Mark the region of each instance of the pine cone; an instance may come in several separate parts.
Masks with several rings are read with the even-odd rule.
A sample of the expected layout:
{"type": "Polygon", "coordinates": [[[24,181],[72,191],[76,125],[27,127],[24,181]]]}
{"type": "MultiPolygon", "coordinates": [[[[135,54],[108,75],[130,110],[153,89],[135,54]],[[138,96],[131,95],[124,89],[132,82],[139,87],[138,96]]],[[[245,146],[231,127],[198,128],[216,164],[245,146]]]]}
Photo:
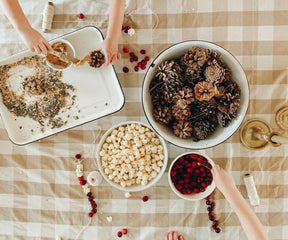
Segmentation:
{"type": "Polygon", "coordinates": [[[195,62],[192,66],[188,66],[186,69],[186,80],[189,84],[194,85],[200,81],[203,80],[202,73],[203,72],[201,67],[199,67],[195,62]]]}
{"type": "Polygon", "coordinates": [[[170,107],[158,105],[155,109],[154,107],[153,115],[156,121],[163,124],[167,124],[172,120],[172,116],[171,111],[169,108],[170,107]]]}
{"type": "Polygon", "coordinates": [[[221,83],[230,79],[230,71],[223,63],[220,59],[215,59],[211,61],[208,61],[208,65],[204,71],[204,76],[206,81],[214,83],[214,84],[221,83]]]}
{"type": "Polygon", "coordinates": [[[203,140],[210,136],[214,131],[215,130],[215,126],[210,123],[210,122],[206,120],[202,120],[195,123],[194,122],[193,131],[194,137],[198,140],[203,140]]]}
{"type": "Polygon", "coordinates": [[[99,51],[95,51],[97,50],[90,52],[89,56],[90,58],[90,60],[88,62],[91,67],[97,68],[101,67],[104,63],[105,62],[105,58],[103,54],[99,51]]]}
{"type": "Polygon", "coordinates": [[[160,91],[154,91],[152,94],[150,93],[152,101],[152,105],[155,107],[159,105],[166,105],[167,102],[165,100],[162,92],[160,91]]]}
{"type": "Polygon", "coordinates": [[[239,108],[240,104],[240,96],[241,92],[240,88],[238,84],[232,81],[228,81],[223,85],[225,88],[225,92],[222,98],[218,98],[218,109],[222,112],[228,115],[236,116],[238,108],[239,108]]]}
{"type": "Polygon", "coordinates": [[[196,65],[200,68],[204,66],[204,65],[207,61],[208,60],[206,52],[206,49],[205,49],[198,47],[193,47],[187,51],[181,60],[182,64],[188,66],[192,67],[194,64],[194,67],[192,68],[196,69],[196,65]]]}
{"type": "Polygon", "coordinates": [[[196,84],[194,89],[195,93],[195,96],[197,100],[202,101],[209,101],[215,94],[215,89],[214,85],[210,82],[203,81],[196,84]]]}
{"type": "Polygon", "coordinates": [[[222,112],[218,112],[217,114],[217,118],[218,122],[221,127],[226,127],[232,120],[231,116],[223,113],[222,112]]]}
{"type": "Polygon", "coordinates": [[[190,104],[195,101],[194,92],[195,91],[191,88],[187,86],[184,86],[183,88],[176,93],[173,99],[176,103],[177,100],[183,99],[188,103],[186,104],[190,104]]]}
{"type": "Polygon", "coordinates": [[[183,99],[180,99],[176,101],[175,105],[173,105],[172,110],[172,115],[178,120],[187,120],[191,115],[191,110],[187,101],[183,99]]]}
{"type": "Polygon", "coordinates": [[[199,106],[199,111],[200,113],[205,115],[208,116],[216,116],[217,112],[217,106],[216,108],[217,104],[216,101],[212,98],[211,100],[207,101],[198,102],[199,106]]]}
{"type": "Polygon", "coordinates": [[[173,125],[174,134],[182,139],[185,139],[191,137],[192,131],[193,129],[191,125],[191,122],[187,121],[184,121],[180,120],[181,121],[176,121],[173,125]]]}
{"type": "Polygon", "coordinates": [[[157,67],[157,68],[155,76],[157,78],[160,80],[165,80],[167,77],[172,78],[179,78],[179,76],[182,72],[183,71],[179,65],[179,64],[177,63],[173,60],[168,60],[163,62],[157,67]]]}

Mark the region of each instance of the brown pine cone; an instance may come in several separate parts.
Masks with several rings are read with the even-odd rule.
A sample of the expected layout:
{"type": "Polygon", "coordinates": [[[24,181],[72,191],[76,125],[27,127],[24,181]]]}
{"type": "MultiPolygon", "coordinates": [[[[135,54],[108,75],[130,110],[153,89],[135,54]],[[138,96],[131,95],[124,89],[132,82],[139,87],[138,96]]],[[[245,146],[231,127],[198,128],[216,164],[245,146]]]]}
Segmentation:
{"type": "Polygon", "coordinates": [[[180,99],[176,101],[172,108],[172,115],[176,118],[174,119],[181,120],[187,120],[191,115],[191,110],[189,105],[187,101],[183,99],[180,99]]]}
{"type": "Polygon", "coordinates": [[[168,77],[176,78],[181,74],[183,70],[181,68],[178,63],[177,63],[173,60],[168,60],[163,62],[162,62],[157,68],[155,76],[157,78],[160,80],[164,80],[168,77]]]}
{"type": "Polygon", "coordinates": [[[202,101],[209,101],[215,94],[215,89],[214,85],[210,82],[203,81],[196,84],[194,89],[195,93],[195,96],[197,100],[202,101]]]}
{"type": "MultiPolygon", "coordinates": [[[[195,64],[200,68],[204,66],[204,65],[207,61],[208,60],[207,55],[206,49],[205,49],[198,47],[193,47],[187,51],[186,52],[184,56],[183,56],[181,60],[182,64],[186,65],[187,66],[193,66],[193,64],[195,64]]],[[[194,66],[193,68],[195,68],[195,65],[194,66]]]]}
{"type": "Polygon", "coordinates": [[[182,139],[185,139],[191,137],[192,132],[193,128],[192,129],[191,122],[189,121],[185,121],[179,120],[181,121],[176,121],[173,125],[174,134],[182,139]]]}
{"type": "Polygon", "coordinates": [[[172,120],[172,116],[170,108],[166,106],[159,105],[154,108],[153,115],[156,121],[163,124],[167,124],[172,120]]]}
{"type": "Polygon", "coordinates": [[[91,67],[98,68],[102,66],[105,62],[105,56],[99,51],[95,51],[97,50],[90,52],[89,56],[90,58],[90,60],[88,62],[91,67]]]}
{"type": "Polygon", "coordinates": [[[204,76],[206,81],[214,83],[214,84],[221,83],[230,79],[230,70],[226,67],[223,64],[220,60],[215,59],[211,61],[208,61],[208,65],[204,71],[204,76]]]}
{"type": "Polygon", "coordinates": [[[214,123],[211,123],[207,120],[200,120],[202,121],[197,121],[193,126],[193,133],[194,137],[198,140],[204,140],[210,136],[214,131],[215,130],[215,126],[214,123]]]}
{"type": "Polygon", "coordinates": [[[226,127],[232,120],[232,117],[229,115],[225,114],[221,112],[218,112],[217,115],[218,124],[222,127],[226,127]]]}
{"type": "Polygon", "coordinates": [[[186,104],[190,104],[195,101],[194,92],[195,91],[191,88],[187,86],[184,86],[183,88],[176,93],[173,99],[176,103],[177,100],[183,99],[188,103],[186,104]]]}

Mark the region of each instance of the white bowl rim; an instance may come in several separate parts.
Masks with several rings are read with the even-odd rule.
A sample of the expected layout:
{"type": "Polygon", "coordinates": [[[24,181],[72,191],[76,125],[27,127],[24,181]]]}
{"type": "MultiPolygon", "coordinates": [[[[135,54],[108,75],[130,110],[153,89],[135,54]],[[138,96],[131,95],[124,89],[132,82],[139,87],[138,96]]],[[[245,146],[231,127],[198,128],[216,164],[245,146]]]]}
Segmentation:
{"type": "MultiPolygon", "coordinates": [[[[68,40],[61,38],[57,38],[59,39],[56,39],[49,41],[50,46],[51,45],[57,42],[61,42],[67,44],[71,49],[73,53],[73,57],[76,57],[76,52],[74,47],[68,40]]],[[[53,65],[48,61],[46,59],[46,61],[49,66],[50,67],[57,71],[64,71],[70,68],[73,64],[71,63],[65,68],[58,68],[54,66],[54,63],[53,65]]]]}
{"type": "Polygon", "coordinates": [[[174,159],[171,164],[168,171],[168,181],[171,188],[176,195],[185,200],[194,201],[201,200],[208,196],[209,195],[215,190],[216,186],[213,179],[211,184],[208,186],[207,187],[204,192],[202,192],[195,194],[185,195],[179,192],[176,188],[172,180],[170,175],[171,171],[172,168],[175,163],[180,157],[191,154],[196,154],[205,157],[212,166],[213,168],[215,165],[215,164],[213,160],[205,154],[199,152],[193,151],[189,152],[186,152],[181,154],[174,159]],[[201,196],[197,198],[195,198],[190,196],[201,196]]]}
{"type": "Polygon", "coordinates": [[[152,127],[147,124],[139,121],[125,121],[112,126],[112,127],[107,130],[101,138],[98,145],[96,157],[98,168],[101,174],[106,181],[107,182],[112,186],[120,190],[128,192],[135,192],[144,190],[152,186],[157,182],[158,182],[165,172],[168,162],[168,151],[167,146],[165,140],[154,131],[152,127]],[[100,151],[104,142],[110,133],[115,129],[129,124],[139,124],[148,128],[157,135],[163,147],[164,155],[164,159],[163,161],[164,163],[160,171],[155,178],[150,181],[149,181],[147,185],[141,185],[135,184],[131,186],[127,187],[123,187],[120,185],[110,180],[104,172],[102,166],[100,159],[100,151]]]}
{"type": "MultiPolygon", "coordinates": [[[[229,51],[223,47],[215,43],[209,41],[201,40],[186,40],[173,44],[162,51],[160,52],[150,64],[145,74],[144,79],[142,83],[141,98],[141,102],[144,113],[146,118],[148,122],[157,134],[162,137],[168,142],[178,147],[185,148],[183,149],[198,150],[202,150],[214,147],[221,144],[227,140],[239,129],[243,122],[247,113],[249,105],[250,94],[249,83],[243,67],[236,57],[229,51]],[[197,43],[211,44],[221,49],[233,58],[238,64],[244,74],[247,85],[246,91],[247,95],[247,99],[245,103],[242,107],[245,108],[243,116],[238,125],[235,129],[233,133],[232,133],[226,136],[228,137],[222,139],[222,140],[210,145],[198,147],[190,147],[185,145],[185,146],[180,143],[176,143],[165,137],[166,134],[162,134],[151,122],[151,121],[148,117],[147,111],[149,111],[145,108],[144,97],[144,85],[146,81],[148,74],[155,65],[155,64],[164,52],[168,51],[172,48],[178,45],[184,44],[186,43],[191,43],[191,47],[196,46],[197,46],[197,43]]],[[[195,143],[191,138],[191,144],[195,143]]],[[[243,89],[241,89],[242,93],[243,89]]],[[[206,140],[202,140],[200,141],[204,141],[206,140]]]]}

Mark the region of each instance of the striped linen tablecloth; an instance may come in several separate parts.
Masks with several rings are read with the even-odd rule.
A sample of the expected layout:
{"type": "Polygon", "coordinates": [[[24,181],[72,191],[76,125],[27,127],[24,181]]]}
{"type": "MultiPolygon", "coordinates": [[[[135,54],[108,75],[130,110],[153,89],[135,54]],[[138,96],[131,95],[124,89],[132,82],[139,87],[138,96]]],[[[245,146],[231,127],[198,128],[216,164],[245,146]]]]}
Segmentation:
{"type": "MultiPolygon", "coordinates": [[[[288,1],[283,0],[131,0],[126,11],[124,23],[135,28],[136,34],[132,36],[123,33],[120,40],[119,48],[127,47],[135,52],[145,49],[152,60],[166,47],[184,40],[205,40],[213,42],[227,49],[241,62],[250,83],[250,102],[246,119],[260,118],[268,122],[274,130],[279,130],[274,120],[276,111],[287,104],[288,88],[288,1]]],[[[123,66],[132,67],[127,54],[123,54],[123,58],[114,65],[125,94],[125,107],[117,113],[25,146],[17,146],[10,142],[2,121],[0,121],[0,239],[30,239],[52,240],[61,235],[63,240],[74,239],[81,229],[89,220],[87,214],[90,210],[87,198],[82,191],[75,174],[74,155],[79,152],[83,155],[85,176],[96,168],[95,159],[97,144],[101,135],[114,124],[127,120],[146,121],[142,108],[140,94],[145,71],[122,73],[123,66]]],[[[93,218],[92,224],[80,235],[79,239],[118,239],[117,232],[126,226],[129,232],[121,239],[142,240],[162,240],[167,231],[178,230],[187,240],[228,239],[247,239],[235,214],[220,192],[216,189],[214,198],[216,203],[215,211],[223,232],[217,234],[212,231],[204,200],[193,202],[182,200],[173,193],[168,184],[167,172],[156,185],[142,192],[132,193],[131,198],[125,198],[124,193],[112,187],[105,182],[99,187],[92,188],[98,207],[98,212],[93,218]],[[150,196],[146,203],[141,200],[144,195],[150,196]],[[107,221],[107,216],[113,216],[112,222],[107,221]]],[[[242,176],[248,172],[253,174],[260,199],[260,205],[253,208],[269,233],[271,239],[288,239],[288,176],[287,145],[274,148],[270,146],[258,151],[249,150],[241,145],[238,131],[224,143],[201,152],[209,156],[218,164],[231,172],[243,196],[248,199],[242,176]]],[[[108,23],[109,1],[94,0],[55,0],[55,14],[52,31],[43,35],[49,40],[87,25],[94,25],[101,29],[105,35],[108,23]],[[85,19],[78,19],[78,13],[84,13],[85,19]]],[[[24,44],[1,11],[0,40],[0,58],[3,59],[24,49],[24,44]]],[[[41,31],[42,14],[46,1],[21,0],[20,2],[26,15],[34,28],[41,31]]],[[[187,150],[168,144],[169,162],[187,150]]]]}

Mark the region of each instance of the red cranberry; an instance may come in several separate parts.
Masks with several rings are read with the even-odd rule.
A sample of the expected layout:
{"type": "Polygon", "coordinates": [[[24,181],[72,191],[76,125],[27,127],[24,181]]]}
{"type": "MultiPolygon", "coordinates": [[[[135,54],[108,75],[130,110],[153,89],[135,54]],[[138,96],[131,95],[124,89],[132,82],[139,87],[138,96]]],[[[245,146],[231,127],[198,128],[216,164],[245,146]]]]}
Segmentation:
{"type": "Polygon", "coordinates": [[[84,177],[82,176],[80,177],[78,177],[78,179],[79,181],[84,180],[84,177]]]}
{"type": "Polygon", "coordinates": [[[194,190],[194,193],[199,193],[201,191],[197,188],[194,188],[193,192],[194,190]]]}
{"type": "Polygon", "coordinates": [[[214,213],[213,212],[209,212],[208,215],[209,217],[214,216],[214,213]]]}
{"type": "Polygon", "coordinates": [[[134,61],[138,61],[138,57],[137,56],[133,56],[134,61]]]}
{"type": "Polygon", "coordinates": [[[213,208],[211,207],[207,207],[207,211],[210,212],[214,211],[213,210],[213,208]]]}
{"type": "Polygon", "coordinates": [[[182,188],[182,187],[179,183],[176,187],[177,190],[181,190],[182,188]]]}
{"type": "Polygon", "coordinates": [[[81,159],[82,155],[81,157],[81,154],[76,154],[75,157],[77,159],[81,159]]]}
{"type": "Polygon", "coordinates": [[[126,27],[122,25],[121,31],[122,29],[122,32],[125,28],[126,27]]]}
{"type": "Polygon", "coordinates": [[[122,228],[122,232],[125,236],[128,232],[128,231],[125,227],[123,230],[122,228]]]}
{"type": "Polygon", "coordinates": [[[79,19],[84,19],[84,14],[82,13],[81,12],[78,16],[79,19]]]}
{"type": "Polygon", "coordinates": [[[134,62],[134,58],[130,58],[130,61],[131,63],[134,62]]]}
{"type": "Polygon", "coordinates": [[[146,67],[147,66],[143,65],[141,67],[142,70],[146,69],[146,67]]]}
{"type": "Polygon", "coordinates": [[[150,60],[149,56],[145,56],[144,60],[147,62],[150,60]]]}
{"type": "Polygon", "coordinates": [[[199,187],[200,192],[204,192],[205,190],[205,188],[201,186],[200,189],[199,187]]]}
{"type": "Polygon", "coordinates": [[[140,51],[141,54],[145,54],[147,52],[143,49],[141,50],[140,51]]]}
{"type": "Polygon", "coordinates": [[[138,62],[137,65],[139,67],[143,66],[142,65],[141,62],[138,62]]]}
{"type": "Polygon", "coordinates": [[[95,200],[94,199],[93,197],[89,197],[88,199],[90,202],[95,200]]]}
{"type": "Polygon", "coordinates": [[[195,161],[197,159],[197,155],[195,154],[190,154],[190,158],[194,159],[195,161]]]}
{"type": "Polygon", "coordinates": [[[194,168],[197,166],[196,162],[192,162],[191,166],[194,168]]]}
{"type": "Polygon", "coordinates": [[[92,218],[94,214],[91,212],[90,211],[88,215],[91,219],[92,218]]]}
{"type": "Polygon", "coordinates": [[[188,168],[187,171],[188,173],[192,173],[193,172],[192,168],[188,168]]]}
{"type": "Polygon", "coordinates": [[[213,221],[213,226],[218,226],[219,224],[220,223],[216,220],[213,221]]]}
{"type": "Polygon", "coordinates": [[[219,227],[215,229],[216,234],[217,233],[220,233],[221,231],[221,229],[219,227]]]}
{"type": "Polygon", "coordinates": [[[139,71],[139,67],[137,66],[135,66],[134,69],[137,73],[139,71]]]}
{"type": "Polygon", "coordinates": [[[142,199],[143,202],[149,201],[147,200],[149,199],[148,196],[143,196],[142,199]]]}
{"type": "Polygon", "coordinates": [[[133,57],[135,56],[134,52],[130,52],[129,54],[132,58],[133,57]]]}
{"type": "Polygon", "coordinates": [[[212,208],[216,207],[215,206],[215,202],[212,202],[211,205],[212,208]]]}
{"type": "Polygon", "coordinates": [[[94,214],[98,213],[97,212],[97,210],[98,209],[94,208],[90,211],[94,214]]]}
{"type": "Polygon", "coordinates": [[[123,67],[123,71],[124,73],[128,73],[129,72],[129,68],[127,67],[123,67]]]}
{"type": "Polygon", "coordinates": [[[127,47],[124,47],[123,50],[124,53],[128,53],[129,51],[127,47]]]}
{"type": "Polygon", "coordinates": [[[209,220],[212,221],[216,220],[215,219],[215,217],[213,216],[209,216],[209,220]]]}
{"type": "Polygon", "coordinates": [[[118,237],[122,237],[122,232],[120,231],[118,231],[117,234],[118,237]]]}
{"type": "Polygon", "coordinates": [[[197,168],[194,173],[196,175],[198,175],[200,172],[197,168]]]}
{"type": "Polygon", "coordinates": [[[92,195],[91,191],[90,193],[89,191],[87,194],[88,197],[91,197],[92,195]]]}
{"type": "Polygon", "coordinates": [[[208,187],[207,186],[204,182],[200,184],[202,185],[201,186],[204,188],[208,187]]]}
{"type": "Polygon", "coordinates": [[[207,200],[206,203],[206,205],[211,205],[211,201],[209,200],[207,200]]]}
{"type": "Polygon", "coordinates": [[[86,180],[81,180],[80,183],[80,185],[85,185],[86,184],[86,180]]]}

